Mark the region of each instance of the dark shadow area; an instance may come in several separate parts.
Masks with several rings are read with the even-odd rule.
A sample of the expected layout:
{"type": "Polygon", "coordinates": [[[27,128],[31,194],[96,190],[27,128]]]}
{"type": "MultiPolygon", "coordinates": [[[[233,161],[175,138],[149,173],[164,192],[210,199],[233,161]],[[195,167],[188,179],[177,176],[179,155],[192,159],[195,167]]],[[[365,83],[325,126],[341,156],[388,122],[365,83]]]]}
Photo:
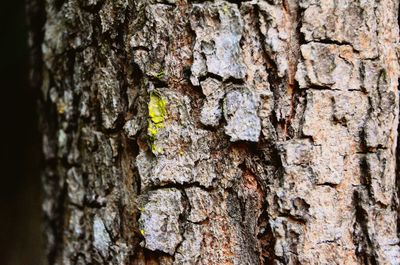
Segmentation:
{"type": "Polygon", "coordinates": [[[39,135],[37,129],[36,94],[30,86],[28,78],[28,70],[29,53],[27,42],[27,31],[25,9],[23,0],[15,0],[11,1],[3,1],[0,10],[0,34],[1,38],[0,45],[0,69],[1,99],[0,110],[1,138],[0,197],[0,265],[34,265],[43,264],[41,259],[43,244],[41,226],[40,185],[39,162],[40,154],[39,135]]]}

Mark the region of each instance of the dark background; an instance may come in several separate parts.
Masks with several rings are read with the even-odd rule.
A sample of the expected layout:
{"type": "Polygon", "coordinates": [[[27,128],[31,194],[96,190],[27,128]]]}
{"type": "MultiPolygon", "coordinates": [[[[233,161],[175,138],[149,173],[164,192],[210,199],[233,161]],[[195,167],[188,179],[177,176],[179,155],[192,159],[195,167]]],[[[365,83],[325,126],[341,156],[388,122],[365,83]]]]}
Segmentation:
{"type": "Polygon", "coordinates": [[[37,123],[36,99],[37,91],[31,87],[28,76],[29,66],[29,52],[28,47],[25,5],[23,0],[7,0],[1,2],[0,13],[0,89],[0,112],[1,140],[0,174],[1,178],[0,187],[0,265],[38,265],[43,264],[42,256],[43,242],[41,227],[40,184],[40,140],[37,123]]]}

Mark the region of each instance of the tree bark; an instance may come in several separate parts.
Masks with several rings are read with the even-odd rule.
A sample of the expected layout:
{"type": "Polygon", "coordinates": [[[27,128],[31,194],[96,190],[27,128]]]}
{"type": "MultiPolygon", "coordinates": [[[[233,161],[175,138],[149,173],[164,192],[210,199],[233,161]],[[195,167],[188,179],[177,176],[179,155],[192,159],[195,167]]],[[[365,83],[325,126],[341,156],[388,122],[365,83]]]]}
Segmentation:
{"type": "Polygon", "coordinates": [[[36,0],[29,3],[31,16],[45,12],[44,26],[33,22],[31,40],[34,57],[33,79],[41,91],[40,108],[43,137],[44,169],[43,174],[45,228],[48,264],[400,264],[399,229],[399,189],[396,156],[399,103],[398,88],[399,69],[397,53],[399,39],[398,0],[307,0],[199,1],[177,0],[36,0]]]}

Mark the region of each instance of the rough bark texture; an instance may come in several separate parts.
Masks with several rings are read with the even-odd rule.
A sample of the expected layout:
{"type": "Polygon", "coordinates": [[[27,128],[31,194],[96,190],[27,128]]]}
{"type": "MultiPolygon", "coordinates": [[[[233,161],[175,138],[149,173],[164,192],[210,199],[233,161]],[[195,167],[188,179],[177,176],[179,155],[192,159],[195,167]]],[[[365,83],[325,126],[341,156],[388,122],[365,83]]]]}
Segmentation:
{"type": "Polygon", "coordinates": [[[33,26],[32,46],[37,48],[35,80],[41,80],[42,97],[41,102],[45,167],[43,178],[45,197],[43,205],[46,220],[47,254],[51,264],[400,264],[399,229],[399,192],[396,177],[396,153],[399,104],[398,87],[399,69],[397,53],[398,37],[398,0],[263,0],[241,1],[137,0],[37,0],[30,3],[32,13],[45,12],[44,34],[40,34],[40,25],[33,26]]]}

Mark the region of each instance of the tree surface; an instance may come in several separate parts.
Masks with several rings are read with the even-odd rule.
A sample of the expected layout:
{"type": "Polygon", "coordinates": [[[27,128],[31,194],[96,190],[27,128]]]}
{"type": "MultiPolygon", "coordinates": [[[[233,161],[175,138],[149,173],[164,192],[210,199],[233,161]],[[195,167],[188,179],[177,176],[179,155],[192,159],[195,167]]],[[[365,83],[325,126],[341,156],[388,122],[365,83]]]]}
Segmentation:
{"type": "Polygon", "coordinates": [[[43,178],[46,251],[49,264],[369,264],[400,264],[399,228],[399,188],[396,157],[399,104],[398,88],[399,70],[398,56],[399,32],[398,20],[399,0],[263,0],[241,1],[138,0],[35,0],[28,3],[31,23],[32,82],[39,90],[44,163],[43,178]]]}

